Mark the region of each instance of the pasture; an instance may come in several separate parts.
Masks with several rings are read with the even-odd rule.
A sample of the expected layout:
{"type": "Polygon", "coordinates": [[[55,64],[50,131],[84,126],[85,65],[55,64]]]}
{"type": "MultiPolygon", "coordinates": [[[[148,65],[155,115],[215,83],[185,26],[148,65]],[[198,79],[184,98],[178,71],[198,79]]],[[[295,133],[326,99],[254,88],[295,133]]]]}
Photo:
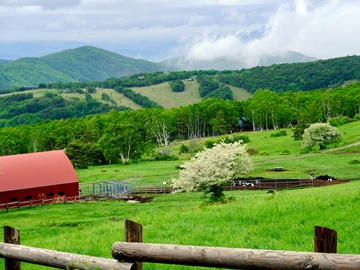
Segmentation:
{"type": "MultiPolygon", "coordinates": [[[[174,244],[295,251],[313,251],[313,226],[323,226],[336,230],[338,234],[338,253],[347,254],[360,254],[360,232],[359,228],[360,206],[360,180],[353,180],[343,184],[324,187],[284,190],[268,194],[266,190],[248,190],[226,191],[226,195],[234,197],[235,201],[228,204],[206,206],[202,204],[202,193],[166,194],[156,195],[151,202],[130,204],[123,201],[107,200],[102,201],[59,204],[10,210],[0,212],[0,226],[8,225],[17,228],[21,231],[21,241],[23,245],[107,258],[111,258],[111,247],[113,243],[124,239],[124,220],[129,219],[144,225],[144,243],[174,244]]],[[[287,135],[282,137],[270,137],[274,131],[253,132],[246,134],[251,138],[247,146],[267,153],[267,155],[252,155],[255,169],[251,176],[308,178],[310,169],[317,174],[330,174],[342,179],[359,179],[359,164],[350,164],[351,159],[359,159],[360,146],[356,145],[346,149],[336,149],[334,144],[329,147],[330,152],[320,152],[316,149],[310,153],[301,153],[299,141],[293,141],[291,131],[287,129],[287,135]],[[274,172],[269,169],[280,166],[285,168],[284,172],[274,172]],[[283,150],[288,150],[289,154],[283,155],[283,150]]],[[[175,161],[140,162],[127,165],[116,164],[77,170],[81,185],[106,180],[126,180],[138,185],[159,185],[164,181],[177,176],[177,166],[191,155],[183,154],[175,161]]],[[[338,127],[344,135],[344,139],[337,147],[360,141],[359,127],[360,121],[338,127]]],[[[146,263],[144,269],[205,269],[181,266],[157,265],[146,263]]],[[[44,267],[31,265],[23,263],[23,269],[44,269],[44,267]]],[[[220,137],[197,140],[197,147],[202,147],[206,140],[220,137]]],[[[174,146],[173,153],[178,153],[179,144],[189,142],[179,142],[174,146]]],[[[4,261],[0,259],[0,268],[4,268],[4,261]]]]}
{"type": "MultiPolygon", "coordinates": [[[[338,232],[338,253],[349,254],[360,254],[358,219],[360,215],[360,180],[344,184],[318,188],[276,191],[272,194],[268,194],[264,191],[237,191],[225,192],[237,199],[230,204],[207,206],[201,205],[201,193],[157,195],[151,202],[140,204],[130,204],[120,201],[85,202],[50,205],[34,208],[16,209],[0,213],[0,226],[8,225],[21,230],[21,243],[25,245],[81,254],[111,258],[110,250],[113,242],[123,240],[125,219],[133,220],[144,225],[144,243],[154,243],[233,247],[298,251],[313,251],[313,227],[317,225],[332,228],[338,232]]],[[[145,264],[145,269],[205,269],[179,266],[145,264]]],[[[24,264],[22,269],[43,269],[42,267],[24,264]]],[[[4,262],[0,259],[0,269],[4,262]]]]}

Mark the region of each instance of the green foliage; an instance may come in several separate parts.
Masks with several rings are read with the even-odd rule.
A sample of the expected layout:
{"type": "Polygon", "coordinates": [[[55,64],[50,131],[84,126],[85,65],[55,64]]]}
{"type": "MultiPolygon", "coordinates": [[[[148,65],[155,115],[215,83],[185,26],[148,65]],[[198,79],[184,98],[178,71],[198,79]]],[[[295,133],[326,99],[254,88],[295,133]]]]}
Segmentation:
{"type": "Polygon", "coordinates": [[[91,94],[96,93],[96,88],[94,87],[88,87],[87,90],[87,92],[91,94]]]}
{"type": "Polygon", "coordinates": [[[282,155],[290,155],[290,151],[288,150],[284,150],[279,154],[282,155]]]}
{"type": "Polygon", "coordinates": [[[248,154],[251,155],[255,155],[259,153],[259,151],[253,148],[248,148],[250,149],[247,149],[248,154]]]}
{"type": "Polygon", "coordinates": [[[342,125],[343,125],[352,121],[352,119],[347,116],[341,116],[334,118],[330,118],[329,120],[329,124],[332,126],[336,127],[342,125]]]}
{"type": "Polygon", "coordinates": [[[360,56],[348,56],[339,58],[302,63],[273,65],[269,67],[263,67],[261,66],[249,69],[244,69],[230,73],[219,74],[219,81],[223,83],[228,84],[247,89],[249,92],[254,93],[259,89],[270,89],[278,93],[289,91],[307,91],[316,89],[332,87],[332,88],[341,86],[345,82],[352,79],[360,79],[358,71],[360,68],[360,56]]]}
{"type": "Polygon", "coordinates": [[[351,164],[360,164],[360,160],[358,159],[354,159],[349,162],[351,164]]]}
{"type": "Polygon", "coordinates": [[[232,100],[234,99],[233,94],[229,87],[227,86],[221,86],[221,87],[207,94],[203,98],[203,100],[210,98],[214,98],[226,100],[232,100]]]}
{"type": "MultiPolygon", "coordinates": [[[[214,146],[219,140],[218,141],[210,140],[206,140],[204,144],[205,147],[208,148],[213,148],[214,146]]],[[[221,142],[221,139],[220,140],[221,142]]]]}
{"type": "Polygon", "coordinates": [[[215,80],[212,76],[206,75],[198,75],[197,78],[197,80],[200,86],[199,87],[199,92],[201,97],[205,97],[206,96],[220,87],[219,82],[215,80]]]}
{"type": "Polygon", "coordinates": [[[170,81],[169,84],[171,88],[172,91],[175,92],[183,92],[185,89],[185,85],[183,81],[181,80],[173,80],[175,81],[170,81]]]}
{"type": "Polygon", "coordinates": [[[307,126],[304,121],[300,121],[293,130],[293,137],[295,141],[298,140],[302,140],[302,139],[304,132],[304,131],[307,127],[307,126]]]}
{"type": "Polygon", "coordinates": [[[162,108],[162,106],[161,106],[155,102],[150,100],[149,98],[138,93],[130,89],[124,89],[123,92],[124,96],[125,96],[134,101],[135,103],[140,105],[145,108],[162,108]]]}
{"type": "Polygon", "coordinates": [[[287,134],[286,130],[280,130],[274,133],[272,133],[271,132],[270,137],[279,137],[286,136],[287,134]]]}
{"type": "Polygon", "coordinates": [[[181,144],[179,152],[179,154],[188,153],[190,150],[189,146],[184,145],[186,144],[181,144]]]}

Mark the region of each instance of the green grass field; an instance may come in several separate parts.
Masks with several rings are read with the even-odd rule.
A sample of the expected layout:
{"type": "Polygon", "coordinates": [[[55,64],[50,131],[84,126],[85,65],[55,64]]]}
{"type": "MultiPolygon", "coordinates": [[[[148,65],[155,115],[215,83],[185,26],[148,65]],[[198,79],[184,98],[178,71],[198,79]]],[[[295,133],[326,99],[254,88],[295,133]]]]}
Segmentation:
{"type": "MultiPolygon", "coordinates": [[[[201,206],[201,193],[157,195],[152,202],[141,204],[132,204],[116,201],[89,202],[61,204],[3,212],[0,213],[0,224],[18,228],[21,232],[21,243],[24,245],[101,257],[111,258],[110,250],[113,243],[124,239],[124,220],[129,219],[144,225],[144,243],[154,243],[211,246],[298,251],[313,251],[313,226],[324,226],[338,231],[338,253],[349,254],[360,254],[360,247],[358,243],[360,232],[358,225],[360,213],[360,181],[355,181],[350,183],[320,188],[277,191],[273,194],[268,194],[264,191],[234,191],[226,193],[237,198],[233,203],[223,205],[201,206]]],[[[145,264],[145,269],[204,269],[178,266],[145,264]]],[[[44,269],[44,267],[24,264],[22,269],[44,269]]],[[[3,260],[0,260],[0,268],[4,268],[3,260]]]]}
{"type": "MultiPolygon", "coordinates": [[[[280,137],[270,137],[274,131],[269,131],[249,132],[244,134],[250,137],[250,141],[247,145],[247,149],[254,149],[268,155],[251,155],[251,158],[254,163],[254,171],[248,175],[252,176],[274,178],[308,178],[311,171],[317,175],[328,174],[344,180],[360,178],[360,164],[349,164],[353,159],[360,159],[360,145],[344,149],[331,152],[321,152],[315,149],[313,153],[301,153],[301,141],[293,141],[291,129],[287,129],[287,135],[280,137]],[[275,167],[282,167],[286,170],[278,173],[271,170],[275,167]],[[290,154],[283,155],[286,150],[290,154]]],[[[80,169],[76,171],[81,185],[108,180],[120,180],[129,181],[134,185],[151,185],[160,186],[162,182],[166,181],[178,175],[177,166],[186,160],[190,158],[190,154],[179,154],[180,144],[189,145],[189,141],[179,141],[173,147],[172,154],[179,156],[179,160],[174,161],[142,162],[125,165],[117,164],[101,166],[95,166],[88,169],[80,169]]],[[[339,127],[339,131],[344,135],[344,140],[336,146],[344,146],[344,142],[348,144],[360,141],[360,122],[355,122],[339,127]]],[[[215,137],[198,139],[195,143],[197,148],[202,149],[206,141],[211,140],[215,141],[224,137],[215,137]]],[[[331,145],[328,150],[330,151],[334,149],[336,145],[331,145]]]]}
{"type": "MultiPolygon", "coordinates": [[[[313,234],[314,226],[324,226],[338,231],[338,253],[347,254],[360,254],[359,240],[360,236],[359,224],[360,212],[360,180],[353,180],[344,184],[318,188],[308,188],[277,191],[269,195],[266,190],[251,191],[247,190],[229,191],[225,193],[236,198],[234,202],[228,204],[207,206],[202,205],[201,193],[169,194],[156,195],[151,202],[131,204],[120,201],[108,201],[69,203],[11,210],[0,212],[0,226],[6,225],[18,228],[21,232],[21,243],[24,245],[61,251],[111,258],[111,247],[113,243],[124,239],[124,220],[129,219],[144,225],[144,243],[180,244],[188,245],[299,251],[313,251],[313,234]]],[[[327,173],[342,179],[360,178],[360,165],[348,163],[353,159],[360,159],[360,146],[336,150],[334,145],[329,147],[330,152],[313,151],[302,155],[299,141],[293,141],[291,131],[287,129],[287,135],[282,137],[270,137],[274,131],[252,132],[247,134],[250,139],[247,147],[267,152],[268,156],[252,155],[255,170],[251,175],[282,178],[291,177],[307,177],[310,170],[314,171],[315,175],[327,173]],[[276,172],[267,171],[275,166],[282,166],[287,171],[276,172]],[[290,155],[280,155],[285,150],[289,150],[290,155]]],[[[125,180],[137,185],[159,185],[164,181],[177,176],[177,165],[190,157],[188,153],[176,161],[143,162],[126,165],[113,165],[94,167],[76,171],[81,185],[106,180],[125,180]]],[[[360,141],[360,121],[339,127],[339,131],[344,134],[344,139],[337,147],[360,141]]],[[[205,269],[196,267],[145,264],[145,269],[205,269]]],[[[23,269],[44,269],[46,268],[23,263],[23,269]]],[[[206,140],[219,138],[200,139],[196,143],[200,149],[206,140]]],[[[189,142],[178,142],[173,151],[177,153],[180,144],[189,142]]],[[[0,260],[0,268],[4,268],[4,260],[0,260]]]]}
{"type": "MultiPolygon", "coordinates": [[[[167,109],[177,107],[191,105],[202,101],[198,90],[199,84],[195,81],[190,81],[184,80],[185,86],[185,91],[180,93],[172,92],[168,82],[144,87],[135,87],[131,89],[136,92],[148,97],[151,100],[157,103],[167,109]]],[[[110,102],[106,101],[101,98],[102,93],[106,93],[111,99],[115,101],[118,106],[125,106],[135,110],[141,109],[142,107],[123,95],[117,92],[113,89],[99,88],[96,92],[91,94],[92,97],[99,102],[112,104],[110,102]]],[[[77,93],[64,93],[57,89],[39,89],[35,90],[27,90],[20,93],[33,93],[34,97],[37,98],[42,96],[47,92],[52,92],[60,95],[66,99],[69,100],[77,98],[83,101],[85,100],[85,95],[77,93]]],[[[232,86],[229,86],[233,94],[235,100],[245,100],[251,97],[253,95],[244,89],[232,86]]],[[[2,96],[12,95],[15,93],[10,93],[9,94],[5,94],[2,96]]]]}

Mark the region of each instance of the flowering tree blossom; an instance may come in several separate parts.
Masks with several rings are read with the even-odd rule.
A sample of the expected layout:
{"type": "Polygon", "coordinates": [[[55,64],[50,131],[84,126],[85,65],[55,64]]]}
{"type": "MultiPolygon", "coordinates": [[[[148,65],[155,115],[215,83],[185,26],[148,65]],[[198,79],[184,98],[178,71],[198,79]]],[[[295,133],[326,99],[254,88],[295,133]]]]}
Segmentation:
{"type": "Polygon", "coordinates": [[[250,172],[253,168],[251,160],[248,153],[246,151],[246,145],[242,144],[242,142],[226,143],[222,141],[211,148],[204,147],[203,151],[199,152],[192,158],[180,166],[181,168],[178,178],[172,179],[172,186],[175,190],[188,192],[200,189],[204,191],[205,195],[210,195],[210,202],[223,201],[225,197],[223,193],[223,185],[232,181],[235,176],[239,174],[244,174],[250,172]]]}
{"type": "Polygon", "coordinates": [[[311,124],[310,127],[304,130],[302,145],[305,148],[310,148],[310,149],[317,144],[320,146],[320,149],[325,149],[327,144],[335,143],[341,141],[341,136],[338,132],[336,128],[326,123],[314,123],[316,124],[311,124]]]}

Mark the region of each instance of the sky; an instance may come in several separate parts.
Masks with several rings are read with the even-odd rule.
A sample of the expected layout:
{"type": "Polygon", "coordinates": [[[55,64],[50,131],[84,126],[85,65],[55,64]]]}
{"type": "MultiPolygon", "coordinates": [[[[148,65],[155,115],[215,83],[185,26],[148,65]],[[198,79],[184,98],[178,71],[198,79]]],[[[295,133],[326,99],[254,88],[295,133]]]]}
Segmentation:
{"type": "Polygon", "coordinates": [[[289,50],[321,59],[325,59],[350,55],[360,55],[360,0],[189,0],[39,0],[0,0],[0,53],[0,58],[4,57],[6,50],[17,56],[39,56],[47,54],[53,50],[58,50],[85,45],[92,45],[132,57],[156,61],[183,55],[189,58],[202,59],[212,59],[219,56],[232,55],[245,55],[250,56],[289,50]]]}

